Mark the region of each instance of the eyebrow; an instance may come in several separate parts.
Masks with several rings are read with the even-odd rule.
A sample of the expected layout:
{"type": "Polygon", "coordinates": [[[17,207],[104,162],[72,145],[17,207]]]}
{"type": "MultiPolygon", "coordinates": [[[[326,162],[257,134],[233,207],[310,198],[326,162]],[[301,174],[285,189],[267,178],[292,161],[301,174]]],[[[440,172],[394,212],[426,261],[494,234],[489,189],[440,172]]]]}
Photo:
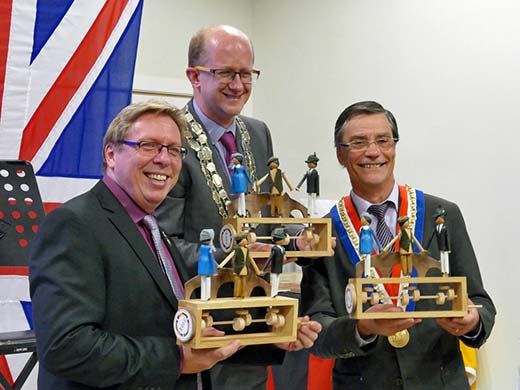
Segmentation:
{"type": "MultiPolygon", "coordinates": [[[[363,135],[359,134],[357,135],[353,135],[351,139],[349,140],[365,140],[370,138],[366,135],[363,135]]],[[[375,137],[373,138],[388,137],[392,137],[392,133],[387,133],[386,131],[383,133],[375,134],[375,137]]]]}

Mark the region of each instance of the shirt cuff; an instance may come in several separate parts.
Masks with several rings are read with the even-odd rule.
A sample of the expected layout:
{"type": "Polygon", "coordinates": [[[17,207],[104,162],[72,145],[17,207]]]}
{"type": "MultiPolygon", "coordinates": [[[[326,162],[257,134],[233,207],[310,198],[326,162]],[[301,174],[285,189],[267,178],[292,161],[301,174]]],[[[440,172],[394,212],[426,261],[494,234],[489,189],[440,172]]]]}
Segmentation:
{"type": "Polygon", "coordinates": [[[377,336],[378,335],[373,335],[367,338],[368,339],[363,339],[360,335],[357,326],[355,328],[355,338],[357,342],[360,347],[363,347],[370,344],[376,340],[377,336]]]}
{"type": "Polygon", "coordinates": [[[480,335],[482,331],[482,321],[479,321],[479,325],[477,329],[469,332],[461,336],[463,338],[469,340],[473,340],[477,339],[480,335]]]}

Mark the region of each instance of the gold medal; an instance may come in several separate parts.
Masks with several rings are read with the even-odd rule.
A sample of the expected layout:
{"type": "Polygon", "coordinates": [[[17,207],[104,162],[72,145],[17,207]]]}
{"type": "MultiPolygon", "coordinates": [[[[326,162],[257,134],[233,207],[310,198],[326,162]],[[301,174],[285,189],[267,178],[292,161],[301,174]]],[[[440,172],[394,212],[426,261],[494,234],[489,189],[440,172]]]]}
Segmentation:
{"type": "Polygon", "coordinates": [[[394,335],[388,336],[388,340],[390,344],[391,345],[395,348],[401,348],[405,347],[408,343],[410,339],[409,331],[405,329],[395,333],[394,335]]]}

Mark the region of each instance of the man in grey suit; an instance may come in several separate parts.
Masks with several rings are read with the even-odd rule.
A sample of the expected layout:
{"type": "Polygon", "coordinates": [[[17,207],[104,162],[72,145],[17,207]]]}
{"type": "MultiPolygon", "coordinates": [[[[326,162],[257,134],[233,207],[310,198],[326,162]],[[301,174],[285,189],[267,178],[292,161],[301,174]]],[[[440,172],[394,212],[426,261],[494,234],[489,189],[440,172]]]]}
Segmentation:
{"type": "MultiPolygon", "coordinates": [[[[333,233],[338,242],[333,256],[316,260],[304,270],[301,287],[303,312],[323,324],[323,331],[311,351],[321,357],[336,359],[333,374],[333,388],[354,390],[359,389],[412,389],[417,390],[470,389],[459,348],[459,340],[471,347],[480,347],[490,335],[494,322],[495,308],[483,285],[476,258],[460,210],[456,204],[421,192],[408,186],[399,186],[394,179],[396,144],[399,139],[397,124],[393,115],[378,103],[369,101],[352,104],[342,112],[336,123],[334,135],[338,162],[347,169],[352,187],[351,193],[340,200],[330,213],[334,226],[333,233]],[[371,319],[353,320],[347,316],[345,290],[348,279],[356,276],[355,267],[360,258],[357,248],[357,235],[360,215],[364,212],[374,213],[380,206],[384,206],[381,218],[395,236],[397,218],[408,214],[415,235],[419,241],[432,234],[434,213],[438,206],[443,207],[450,216],[451,245],[450,268],[452,276],[467,276],[468,304],[482,305],[480,307],[470,306],[466,315],[461,318],[415,319],[371,319]],[[391,336],[397,333],[408,336],[397,340],[391,336]]],[[[392,304],[376,304],[366,311],[390,312],[402,310],[392,304]]],[[[421,299],[416,305],[417,310],[434,310],[435,302],[421,299]]],[[[430,252],[434,258],[439,258],[439,248],[432,246],[430,252]]],[[[380,218],[373,217],[372,228],[375,232],[380,218]]],[[[399,272],[399,263],[393,271],[399,272]]],[[[412,304],[406,310],[413,310],[412,304]]]]}
{"type": "MultiPolygon", "coordinates": [[[[151,101],[132,104],[119,113],[110,125],[105,136],[103,150],[105,176],[91,190],[66,203],[48,215],[41,225],[31,250],[30,261],[30,286],[39,360],[38,388],[42,390],[71,389],[197,389],[198,384],[209,384],[209,379],[195,375],[237,352],[244,361],[273,358],[272,353],[249,355],[246,348],[238,351],[241,342],[235,341],[217,349],[196,350],[177,345],[173,329],[173,320],[178,300],[183,298],[183,284],[189,277],[182,255],[165,235],[158,230],[154,217],[155,210],[175,184],[179,175],[185,150],[181,145],[181,132],[186,126],[182,112],[164,102],[151,101]]],[[[278,346],[288,350],[311,346],[317,335],[311,327],[299,333],[297,342],[278,346]]],[[[220,331],[209,327],[207,335],[223,335],[220,331]]]]}
{"type": "MultiPolygon", "coordinates": [[[[203,28],[194,35],[190,41],[186,74],[192,85],[193,97],[185,108],[185,115],[189,125],[184,135],[186,147],[190,152],[184,161],[178,182],[159,209],[159,223],[174,241],[188,263],[190,274],[195,275],[197,254],[199,249],[198,240],[201,229],[212,228],[217,234],[221,230],[223,218],[228,216],[228,205],[234,195],[230,193],[230,177],[227,157],[238,150],[244,157],[244,165],[254,182],[268,172],[267,160],[274,154],[269,128],[263,122],[240,114],[251,94],[254,83],[261,73],[254,68],[254,56],[251,42],[243,32],[231,26],[220,25],[203,28]]],[[[212,382],[215,389],[265,389],[267,378],[266,362],[259,361],[257,365],[219,365],[212,369],[212,382]]],[[[218,262],[225,257],[219,247],[220,243],[216,241],[217,247],[215,258],[218,262]]],[[[256,251],[265,244],[255,243],[256,251]]]]}
{"type": "MultiPolygon", "coordinates": [[[[172,237],[187,261],[197,258],[199,233],[203,228],[213,228],[218,236],[224,217],[228,216],[228,205],[235,195],[230,193],[230,167],[226,160],[234,151],[244,155],[243,164],[254,182],[268,172],[267,161],[274,153],[269,129],[264,122],[239,114],[250,97],[254,83],[261,73],[253,67],[254,55],[250,40],[242,31],[230,26],[211,26],[198,31],[190,41],[186,74],[193,87],[193,98],[185,108],[185,115],[189,126],[184,135],[184,144],[190,152],[184,161],[178,182],[158,210],[160,226],[172,237]]],[[[217,247],[216,260],[220,260],[225,256],[217,247]]],[[[196,264],[189,263],[189,269],[195,271],[196,264]]]]}

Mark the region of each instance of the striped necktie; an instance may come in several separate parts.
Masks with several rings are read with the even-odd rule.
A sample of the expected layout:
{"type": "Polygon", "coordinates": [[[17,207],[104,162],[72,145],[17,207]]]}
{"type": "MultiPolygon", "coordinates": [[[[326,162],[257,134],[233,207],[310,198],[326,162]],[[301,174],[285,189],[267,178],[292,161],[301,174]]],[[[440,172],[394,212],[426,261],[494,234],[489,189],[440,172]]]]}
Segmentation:
{"type": "Polygon", "coordinates": [[[143,219],[144,225],[149,229],[151,233],[152,239],[156,252],[157,256],[161,263],[163,269],[167,277],[171,287],[177,300],[184,299],[183,288],[180,284],[175,277],[175,273],[174,266],[167,255],[164,249],[159,228],[156,220],[154,216],[150,215],[146,215],[143,219]]]}
{"type": "Polygon", "coordinates": [[[393,236],[392,232],[388,226],[385,221],[385,215],[388,208],[391,204],[391,202],[387,201],[381,204],[373,204],[368,208],[368,212],[377,218],[376,235],[380,243],[383,248],[392,240],[393,236]]]}

